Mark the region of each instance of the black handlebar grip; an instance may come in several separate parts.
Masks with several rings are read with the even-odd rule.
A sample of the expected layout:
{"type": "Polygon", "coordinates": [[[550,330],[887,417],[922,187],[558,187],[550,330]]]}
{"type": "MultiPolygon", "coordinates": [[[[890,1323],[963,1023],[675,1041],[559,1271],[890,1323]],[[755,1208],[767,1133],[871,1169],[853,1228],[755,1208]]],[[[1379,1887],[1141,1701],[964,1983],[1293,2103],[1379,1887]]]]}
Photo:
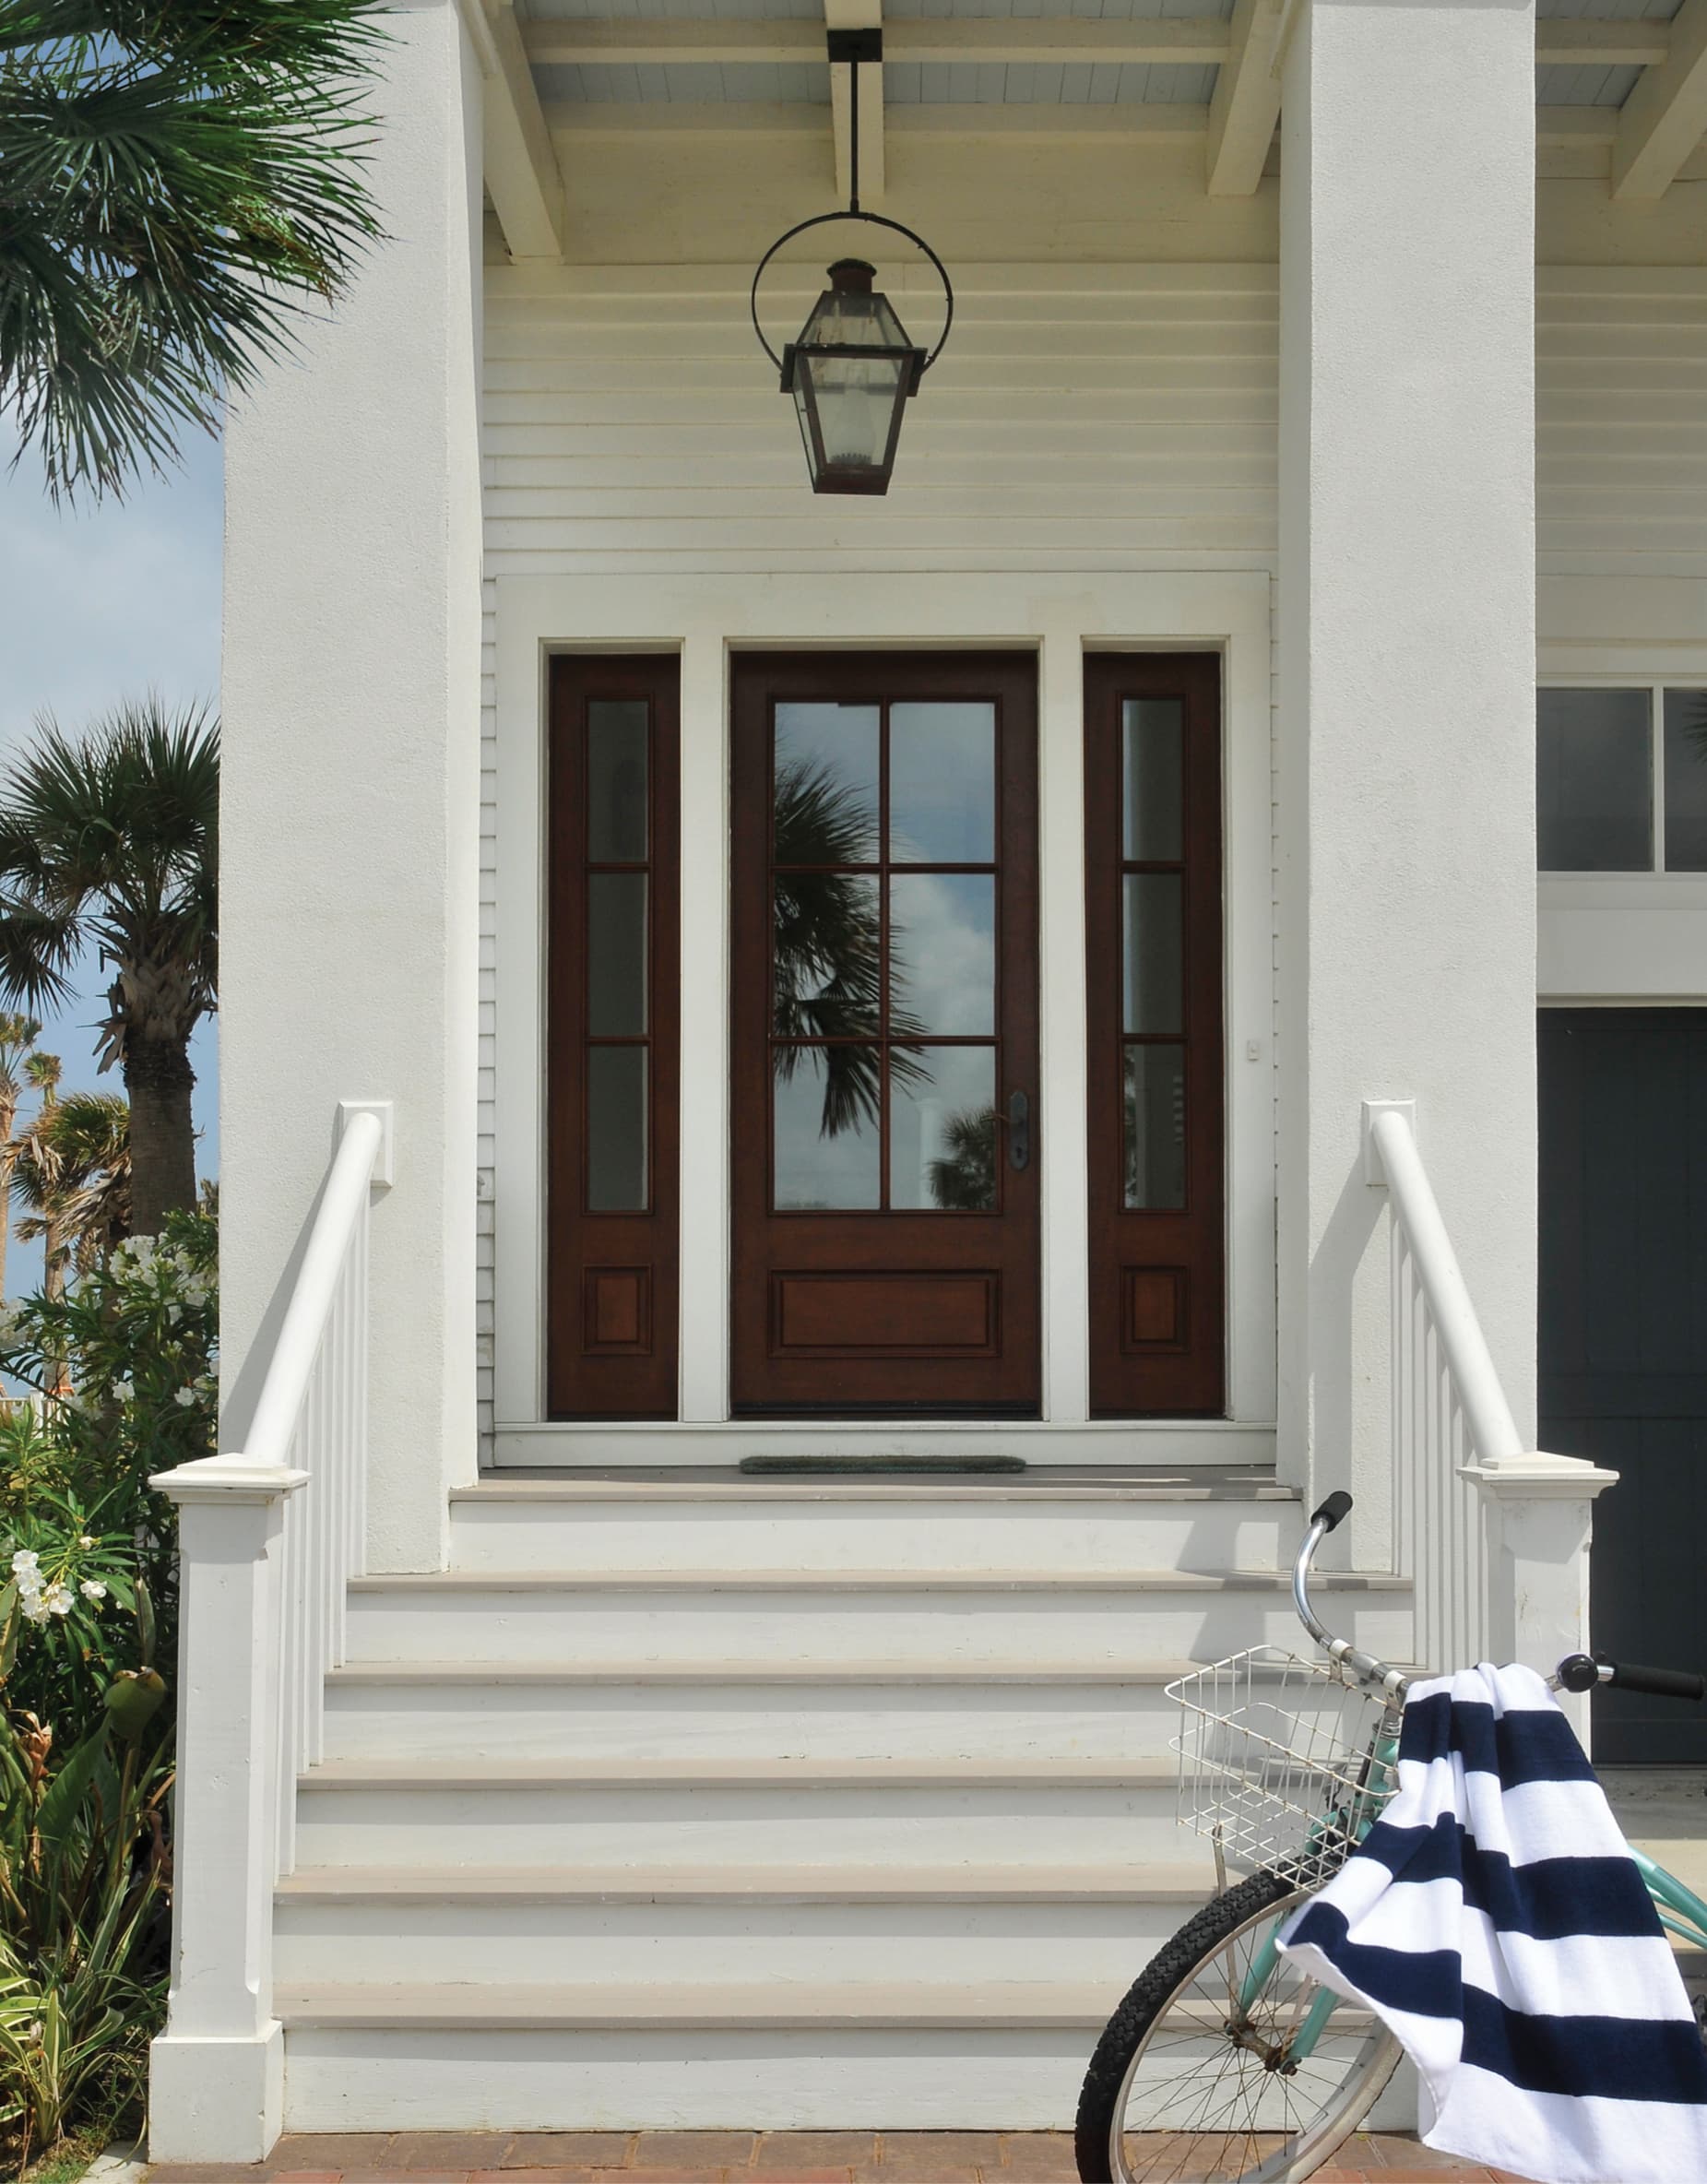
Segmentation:
{"type": "Polygon", "coordinates": [[[1707,1697],[1707,1680],[1701,1674],[1647,1667],[1628,1663],[1616,1663],[1597,1656],[1598,1664],[1611,1670],[1606,1680],[1612,1687],[1645,1695],[1699,1703],[1707,1697]]]}
{"type": "Polygon", "coordinates": [[[1311,1524],[1322,1523],[1329,1533],[1334,1530],[1350,1513],[1354,1505],[1352,1495],[1343,1490],[1337,1490],[1327,1497],[1312,1513],[1311,1524]]]}

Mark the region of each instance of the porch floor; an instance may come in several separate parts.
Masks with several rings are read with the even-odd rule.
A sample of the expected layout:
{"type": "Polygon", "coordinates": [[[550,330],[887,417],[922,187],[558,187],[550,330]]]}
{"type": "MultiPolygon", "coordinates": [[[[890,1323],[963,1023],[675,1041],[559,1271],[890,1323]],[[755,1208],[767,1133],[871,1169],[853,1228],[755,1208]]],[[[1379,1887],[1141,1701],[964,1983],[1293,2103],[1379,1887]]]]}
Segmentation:
{"type": "MultiPolygon", "coordinates": [[[[287,2135],[265,2164],[235,2167],[157,2166],[148,2172],[149,2184],[1077,2184],[1071,2137],[1065,2133],[682,2132],[287,2135]]],[[[1409,2135],[1377,2133],[1354,2137],[1335,2163],[1317,2172],[1318,2184],[1501,2184],[1507,2174],[1435,2154],[1409,2135]]]]}

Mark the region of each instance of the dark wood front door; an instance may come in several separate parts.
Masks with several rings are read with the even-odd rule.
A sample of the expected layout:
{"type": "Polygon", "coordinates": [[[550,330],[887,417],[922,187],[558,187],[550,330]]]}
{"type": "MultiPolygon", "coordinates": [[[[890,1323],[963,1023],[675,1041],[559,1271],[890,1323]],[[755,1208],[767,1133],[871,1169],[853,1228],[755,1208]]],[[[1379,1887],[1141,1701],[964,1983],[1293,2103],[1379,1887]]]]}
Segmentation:
{"type": "Polygon", "coordinates": [[[1219,1415],[1225,1408],[1226,1186],[1220,661],[1215,655],[1094,655],[1085,661],[1087,1032],[1089,1069],[1091,1408],[1095,1416],[1219,1415]]]}
{"type": "MultiPolygon", "coordinates": [[[[1543,1448],[1599,1462],[1621,1476],[1594,1504],[1591,1580],[1592,1640],[1614,1656],[1669,1668],[1707,1671],[1707,1591],[1700,1581],[1696,1546],[1707,1524],[1707,1017],[1703,1007],[1543,1009],[1539,1025],[1539,1424],[1543,1448]]],[[[1707,1709],[1609,1690],[1594,1696],[1594,1757],[1612,1763],[1707,1763],[1707,1709]]]]}
{"type": "Polygon", "coordinates": [[[678,661],[672,655],[627,658],[558,658],[551,665],[549,788],[550,950],[549,989],[548,1412],[552,1418],[675,1418],[678,1407],[678,661]]]}
{"type": "Polygon", "coordinates": [[[739,656],[733,681],[733,1407],[741,1413],[1036,1415],[1040,1403],[1036,662],[1027,653],[739,656]]]}

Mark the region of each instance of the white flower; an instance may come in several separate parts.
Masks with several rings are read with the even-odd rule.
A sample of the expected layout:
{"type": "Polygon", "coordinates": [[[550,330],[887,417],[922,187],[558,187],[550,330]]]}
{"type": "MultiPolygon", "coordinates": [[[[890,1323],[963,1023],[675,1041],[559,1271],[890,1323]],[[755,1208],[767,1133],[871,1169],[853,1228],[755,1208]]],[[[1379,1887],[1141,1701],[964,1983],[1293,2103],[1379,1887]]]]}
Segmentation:
{"type": "Polygon", "coordinates": [[[174,1402],[181,1407],[187,1408],[193,1406],[196,1398],[194,1388],[186,1386],[174,1391],[174,1402]]]}
{"type": "Polygon", "coordinates": [[[43,1606],[53,1614],[64,1618],[69,1614],[75,1603],[74,1596],[69,1588],[62,1583],[56,1583],[48,1588],[42,1597],[43,1606]]]}
{"type": "Polygon", "coordinates": [[[33,1624],[40,1625],[50,1620],[51,1610],[45,1599],[39,1594],[31,1594],[21,1598],[21,1611],[26,1620],[33,1624]]]}
{"type": "Polygon", "coordinates": [[[169,1325],[175,1327],[183,1318],[183,1306],[174,1303],[169,1308],[167,1315],[169,1325]]]}
{"type": "Polygon", "coordinates": [[[122,1379],[114,1383],[113,1394],[120,1402],[128,1402],[133,1400],[135,1396],[134,1383],[128,1379],[122,1379]]]}
{"type": "Polygon", "coordinates": [[[34,1574],[39,1563],[39,1554],[34,1550],[20,1549],[14,1553],[10,1565],[12,1571],[21,1581],[26,1571],[34,1574]]]}
{"type": "Polygon", "coordinates": [[[84,1579],[80,1584],[78,1589],[84,1598],[94,1603],[99,1603],[107,1597],[107,1589],[104,1584],[91,1579],[84,1579]]]}
{"type": "Polygon", "coordinates": [[[78,1544],[81,1549],[92,1549],[96,1543],[92,1535],[79,1535],[78,1544]]]}

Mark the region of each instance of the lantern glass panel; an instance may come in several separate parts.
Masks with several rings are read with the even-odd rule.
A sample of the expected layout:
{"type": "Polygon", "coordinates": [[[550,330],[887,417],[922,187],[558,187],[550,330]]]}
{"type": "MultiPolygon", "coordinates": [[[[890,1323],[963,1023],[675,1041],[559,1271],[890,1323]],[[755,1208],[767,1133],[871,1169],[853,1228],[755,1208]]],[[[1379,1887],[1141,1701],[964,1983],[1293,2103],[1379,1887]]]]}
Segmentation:
{"type": "Polygon", "coordinates": [[[797,352],[795,397],[810,463],[814,457],[812,412],[815,413],[824,466],[883,471],[887,468],[896,408],[905,398],[907,369],[902,360],[882,356],[867,359],[797,352]]]}

